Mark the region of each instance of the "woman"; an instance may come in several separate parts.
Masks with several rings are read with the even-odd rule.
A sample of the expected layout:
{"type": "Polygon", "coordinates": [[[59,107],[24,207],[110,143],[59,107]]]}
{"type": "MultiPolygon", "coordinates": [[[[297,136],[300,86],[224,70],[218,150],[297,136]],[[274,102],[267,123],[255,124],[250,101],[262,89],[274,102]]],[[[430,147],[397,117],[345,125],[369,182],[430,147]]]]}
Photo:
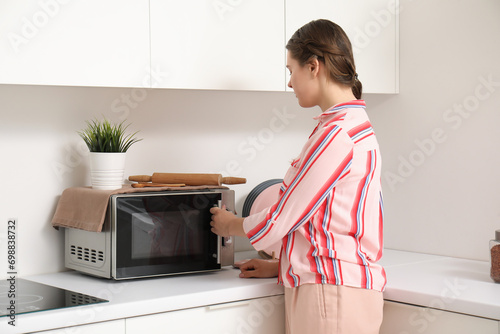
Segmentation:
{"type": "Polygon", "coordinates": [[[287,44],[287,67],[290,72],[289,87],[293,88],[300,106],[306,108],[319,106],[323,112],[316,119],[318,123],[299,155],[292,163],[283,181],[278,202],[266,210],[243,219],[217,207],[212,209],[212,232],[222,236],[235,235],[248,237],[257,250],[265,249],[281,241],[279,261],[252,260],[241,266],[241,277],[269,277],[277,275],[279,283],[284,285],[287,333],[378,333],[382,318],[383,301],[382,292],[386,282],[385,271],[376,262],[381,258],[383,245],[382,236],[383,217],[381,183],[381,160],[378,144],[361,99],[362,86],[357,76],[350,42],[344,31],[336,24],[327,20],[316,20],[305,25],[294,34],[287,44]]]}

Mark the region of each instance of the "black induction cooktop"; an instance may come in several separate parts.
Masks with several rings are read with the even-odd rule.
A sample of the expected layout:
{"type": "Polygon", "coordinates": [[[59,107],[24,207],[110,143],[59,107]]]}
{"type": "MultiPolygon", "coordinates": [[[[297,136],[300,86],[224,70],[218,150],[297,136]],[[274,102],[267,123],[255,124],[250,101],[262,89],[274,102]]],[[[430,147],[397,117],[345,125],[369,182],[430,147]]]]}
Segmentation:
{"type": "Polygon", "coordinates": [[[99,303],[108,302],[107,300],[60,288],[19,278],[16,278],[15,282],[7,280],[0,281],[0,317],[9,316],[14,308],[16,315],[20,314],[71,307],[82,305],[94,304],[99,303]],[[15,283],[14,287],[11,283],[15,283]]]}

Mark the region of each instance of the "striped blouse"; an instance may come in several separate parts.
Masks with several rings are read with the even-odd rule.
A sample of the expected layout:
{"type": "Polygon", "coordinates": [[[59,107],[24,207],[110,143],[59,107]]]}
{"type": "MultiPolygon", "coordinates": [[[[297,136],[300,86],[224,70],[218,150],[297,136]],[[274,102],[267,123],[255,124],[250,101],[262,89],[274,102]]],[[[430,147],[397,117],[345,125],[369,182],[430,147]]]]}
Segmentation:
{"type": "Polygon", "coordinates": [[[280,245],[280,262],[279,283],[287,287],[295,287],[307,283],[343,285],[382,291],[386,283],[384,268],[376,263],[382,257],[383,241],[383,205],[381,187],[381,159],[378,144],[366,112],[364,100],[355,100],[350,102],[336,105],[315,118],[319,122],[297,158],[293,161],[283,180],[278,201],[268,209],[245,218],[243,224],[245,232],[256,249],[265,250],[280,245]]]}

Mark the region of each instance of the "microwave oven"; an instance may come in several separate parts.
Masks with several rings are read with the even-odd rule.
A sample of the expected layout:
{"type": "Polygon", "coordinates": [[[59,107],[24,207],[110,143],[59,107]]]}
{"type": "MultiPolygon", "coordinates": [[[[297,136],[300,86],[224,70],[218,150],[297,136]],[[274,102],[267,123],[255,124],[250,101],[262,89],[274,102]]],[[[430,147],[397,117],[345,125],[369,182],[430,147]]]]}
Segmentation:
{"type": "Polygon", "coordinates": [[[69,228],[65,228],[65,267],[91,275],[118,280],[219,270],[224,266],[232,265],[234,261],[234,244],[231,237],[220,237],[211,232],[211,217],[210,208],[218,206],[234,212],[234,191],[229,189],[203,189],[205,190],[181,191],[141,192],[111,195],[105,219],[101,233],[69,228]]]}

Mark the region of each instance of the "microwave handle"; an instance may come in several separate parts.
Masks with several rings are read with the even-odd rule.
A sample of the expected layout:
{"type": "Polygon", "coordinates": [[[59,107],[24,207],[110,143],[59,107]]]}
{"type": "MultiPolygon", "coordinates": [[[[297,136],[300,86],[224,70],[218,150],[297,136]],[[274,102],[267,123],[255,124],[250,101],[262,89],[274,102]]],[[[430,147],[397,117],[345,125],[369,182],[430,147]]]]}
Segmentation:
{"type": "MultiPolygon", "coordinates": [[[[217,264],[221,264],[221,260],[222,244],[223,237],[222,237],[218,235],[217,238],[217,264]]],[[[217,204],[219,208],[222,208],[222,200],[218,200],[218,204],[217,204]]]]}

